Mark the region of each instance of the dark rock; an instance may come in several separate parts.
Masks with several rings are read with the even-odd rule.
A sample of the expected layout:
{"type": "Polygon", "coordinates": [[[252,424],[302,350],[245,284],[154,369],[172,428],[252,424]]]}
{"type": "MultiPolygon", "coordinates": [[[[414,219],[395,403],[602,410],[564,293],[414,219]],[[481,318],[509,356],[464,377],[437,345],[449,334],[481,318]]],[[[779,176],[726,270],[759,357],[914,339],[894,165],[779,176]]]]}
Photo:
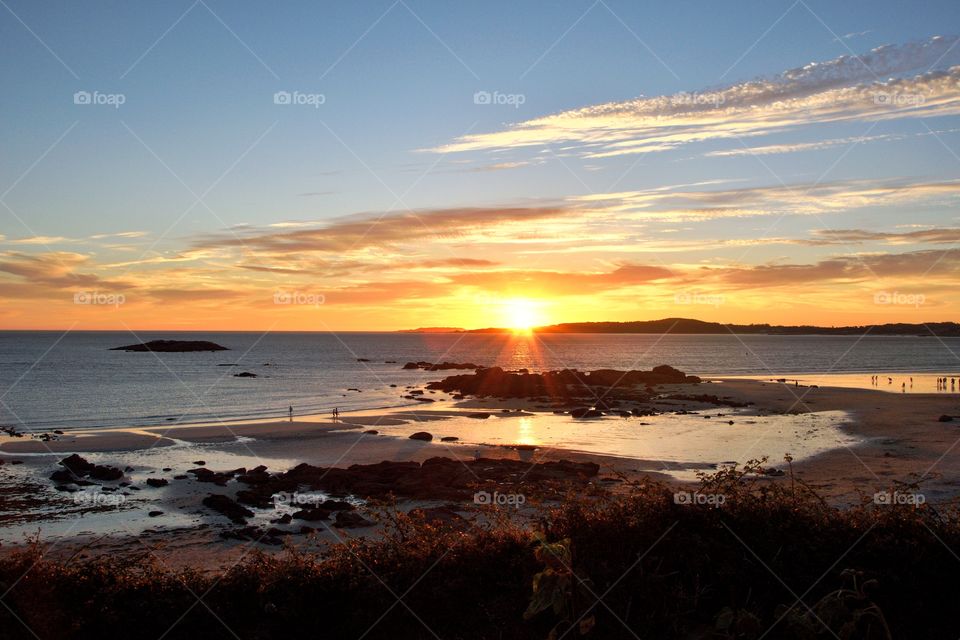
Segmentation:
{"type": "Polygon", "coordinates": [[[328,520],[330,515],[328,510],[317,507],[298,511],[291,515],[293,519],[308,521],[328,520]]]}
{"type": "Polygon", "coordinates": [[[247,378],[257,378],[258,376],[257,374],[245,371],[237,374],[234,374],[234,377],[247,378]]]}
{"type": "Polygon", "coordinates": [[[454,436],[444,436],[446,437],[441,437],[441,441],[444,442],[455,442],[459,440],[459,438],[454,436]]]}
{"type": "Polygon", "coordinates": [[[366,430],[362,433],[372,435],[377,435],[379,432],[376,430],[366,430]]]}
{"type": "Polygon", "coordinates": [[[211,494],[202,500],[203,505],[227,517],[236,524],[246,524],[246,518],[253,517],[255,513],[244,507],[226,495],[218,494],[211,494]]]}
{"type": "Polygon", "coordinates": [[[640,385],[663,384],[700,383],[700,378],[689,375],[663,364],[650,371],[622,371],[607,369],[585,372],[568,369],[538,373],[530,373],[524,370],[513,372],[506,371],[499,367],[479,368],[472,374],[455,375],[427,385],[428,389],[465,394],[503,398],[567,398],[593,394],[593,388],[600,387],[605,390],[618,389],[628,390],[640,385]]]}
{"type": "Polygon", "coordinates": [[[161,478],[149,478],[145,481],[147,485],[157,488],[166,486],[169,484],[168,480],[161,478]]]}
{"type": "Polygon", "coordinates": [[[485,412],[472,412],[466,414],[466,417],[476,419],[484,420],[490,418],[492,414],[485,412]]]}
{"type": "Polygon", "coordinates": [[[409,439],[419,440],[429,442],[433,440],[432,434],[425,432],[417,432],[410,435],[409,439]]]}
{"type": "Polygon", "coordinates": [[[596,418],[604,416],[602,412],[594,409],[586,408],[579,408],[571,411],[570,414],[573,418],[577,419],[596,418]]]}
{"type": "Polygon", "coordinates": [[[150,511],[148,514],[149,517],[157,517],[161,515],[163,515],[163,511],[156,510],[154,511],[150,511]]]}
{"type": "Polygon", "coordinates": [[[144,343],[113,348],[110,350],[118,350],[132,352],[204,352],[229,350],[229,349],[215,343],[207,341],[154,340],[144,343]]]}
{"type": "Polygon", "coordinates": [[[338,511],[333,527],[342,528],[357,528],[373,526],[375,523],[367,519],[355,512],[338,511]]]}
{"type": "Polygon", "coordinates": [[[954,418],[952,417],[954,416],[946,415],[941,415],[938,419],[939,422],[952,422],[954,418]]]}

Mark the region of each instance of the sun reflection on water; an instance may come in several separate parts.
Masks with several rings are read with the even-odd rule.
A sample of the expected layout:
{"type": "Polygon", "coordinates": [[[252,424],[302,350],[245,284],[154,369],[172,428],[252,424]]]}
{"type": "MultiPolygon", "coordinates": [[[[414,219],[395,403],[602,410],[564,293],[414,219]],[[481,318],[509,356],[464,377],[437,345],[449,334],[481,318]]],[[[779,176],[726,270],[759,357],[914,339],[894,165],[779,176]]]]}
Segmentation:
{"type": "Polygon", "coordinates": [[[533,425],[533,418],[525,416],[519,418],[519,422],[517,432],[516,444],[529,445],[539,445],[540,441],[536,436],[533,425]]]}

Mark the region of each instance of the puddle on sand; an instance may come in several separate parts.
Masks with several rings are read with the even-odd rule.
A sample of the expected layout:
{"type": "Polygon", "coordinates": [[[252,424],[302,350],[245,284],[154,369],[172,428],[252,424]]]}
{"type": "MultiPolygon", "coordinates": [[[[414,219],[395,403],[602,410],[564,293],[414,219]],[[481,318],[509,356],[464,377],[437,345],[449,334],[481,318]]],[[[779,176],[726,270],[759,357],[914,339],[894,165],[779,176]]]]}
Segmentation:
{"type": "Polygon", "coordinates": [[[459,441],[441,444],[459,448],[483,444],[544,446],[635,459],[654,463],[641,467],[646,470],[662,470],[678,478],[687,479],[694,477],[696,469],[731,462],[741,463],[766,456],[772,466],[780,463],[787,452],[797,461],[840,447],[857,445],[861,440],[845,433],[840,426],[851,419],[846,411],[830,411],[785,415],[755,415],[748,411],[723,408],[684,414],[662,414],[657,416],[624,418],[608,416],[599,419],[575,420],[568,415],[494,413],[484,420],[459,416],[440,421],[420,422],[414,421],[398,426],[377,426],[380,433],[405,437],[417,431],[429,431],[437,444],[441,437],[454,436],[459,441]]]}

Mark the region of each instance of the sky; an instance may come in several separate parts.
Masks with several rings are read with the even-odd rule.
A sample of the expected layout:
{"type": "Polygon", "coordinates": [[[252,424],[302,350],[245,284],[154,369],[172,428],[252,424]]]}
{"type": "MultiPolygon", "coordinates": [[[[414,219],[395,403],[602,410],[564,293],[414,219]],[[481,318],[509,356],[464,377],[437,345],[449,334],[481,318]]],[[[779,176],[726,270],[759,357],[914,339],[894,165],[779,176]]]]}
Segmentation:
{"type": "Polygon", "coordinates": [[[421,0],[268,3],[215,0],[89,2],[0,0],[0,329],[389,330],[429,326],[478,328],[580,321],[690,317],[719,322],[834,325],[958,320],[960,260],[960,4],[954,1],[884,2],[777,1],[640,3],[613,0],[457,3],[421,0]]]}

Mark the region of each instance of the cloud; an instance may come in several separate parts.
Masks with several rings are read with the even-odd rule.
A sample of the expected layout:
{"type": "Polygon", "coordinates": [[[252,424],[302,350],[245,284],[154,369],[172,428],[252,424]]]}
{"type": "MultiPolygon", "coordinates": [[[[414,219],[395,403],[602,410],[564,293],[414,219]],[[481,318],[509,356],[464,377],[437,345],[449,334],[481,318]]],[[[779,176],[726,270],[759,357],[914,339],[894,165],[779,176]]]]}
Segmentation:
{"type": "Polygon", "coordinates": [[[511,270],[465,273],[450,276],[451,281],[457,284],[476,287],[486,292],[506,293],[519,292],[529,295],[551,296],[576,295],[590,295],[605,291],[650,283],[668,278],[674,275],[671,271],[663,267],[640,265],[623,265],[610,272],[572,272],[537,270],[511,270]]]}
{"type": "Polygon", "coordinates": [[[859,229],[833,230],[815,230],[813,235],[818,236],[811,243],[828,244],[847,244],[869,242],[880,242],[893,245],[926,243],[931,244],[947,244],[960,243],[960,228],[934,228],[907,232],[878,232],[859,229]]]}
{"type": "Polygon", "coordinates": [[[495,228],[500,232],[514,224],[523,224],[566,216],[577,211],[573,206],[482,208],[472,207],[430,210],[375,216],[369,215],[339,219],[329,224],[287,231],[267,232],[255,229],[238,229],[232,234],[214,234],[200,238],[196,243],[197,249],[210,249],[236,247],[267,254],[279,255],[308,252],[342,253],[367,248],[434,240],[446,240],[460,238],[479,230],[495,228]]]}
{"type": "Polygon", "coordinates": [[[949,249],[945,251],[927,250],[893,254],[885,253],[837,256],[809,264],[770,264],[728,267],[702,267],[684,274],[690,281],[702,284],[707,281],[731,286],[739,290],[743,288],[786,287],[794,285],[825,284],[875,284],[881,287],[887,279],[910,279],[918,286],[926,286],[934,280],[954,281],[960,272],[960,249],[949,249]]]}
{"type": "Polygon", "coordinates": [[[788,70],[773,78],[753,80],[711,91],[660,96],[596,105],[522,122],[502,131],[466,135],[432,150],[440,153],[539,147],[562,143],[580,149],[581,155],[592,158],[672,150],[688,143],[763,135],[813,123],[929,117],[960,114],[960,67],[927,72],[928,68],[960,63],[960,47],[955,47],[957,37],[935,37],[922,42],[879,47],[861,56],[845,56],[788,70]],[[915,70],[925,70],[915,77],[891,77],[915,70]]]}
{"type": "Polygon", "coordinates": [[[754,155],[766,155],[825,149],[837,146],[847,146],[878,141],[890,141],[906,139],[905,135],[886,134],[884,135],[838,138],[805,143],[784,144],[737,148],[726,150],[719,150],[706,153],[704,157],[730,157],[754,155]]]}
{"type": "Polygon", "coordinates": [[[910,181],[899,179],[881,180],[851,180],[752,187],[716,190],[665,189],[594,194],[575,198],[576,202],[616,214],[619,220],[692,220],[771,215],[817,215],[873,206],[885,206],[906,203],[917,206],[951,200],[960,195],[960,180],[934,181],[910,181]]]}
{"type": "Polygon", "coordinates": [[[79,267],[87,265],[89,261],[88,257],[81,254],[66,252],[50,252],[34,255],[12,252],[0,253],[0,273],[5,273],[22,279],[27,284],[53,291],[57,290],[99,288],[113,290],[124,290],[132,287],[129,283],[118,281],[108,281],[93,273],[78,272],[79,267]]]}

